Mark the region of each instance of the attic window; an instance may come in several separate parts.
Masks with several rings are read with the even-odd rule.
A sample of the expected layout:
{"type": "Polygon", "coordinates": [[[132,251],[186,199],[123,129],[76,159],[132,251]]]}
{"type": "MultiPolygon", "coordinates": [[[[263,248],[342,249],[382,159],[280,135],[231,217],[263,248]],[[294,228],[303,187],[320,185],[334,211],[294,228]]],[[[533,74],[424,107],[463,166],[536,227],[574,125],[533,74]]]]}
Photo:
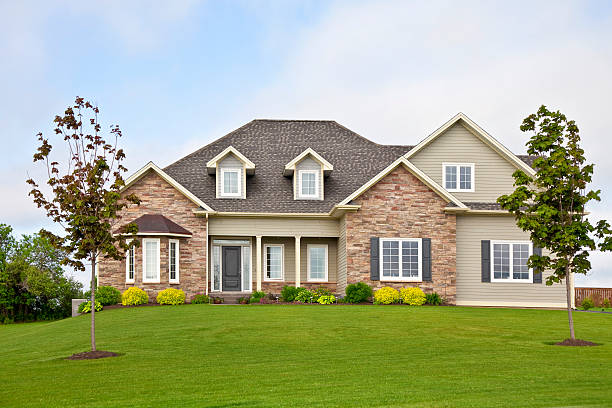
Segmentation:
{"type": "Polygon", "coordinates": [[[240,180],[241,169],[235,168],[221,168],[221,197],[242,197],[241,189],[240,180]]]}
{"type": "Polygon", "coordinates": [[[319,198],[318,190],[319,192],[318,172],[314,170],[301,170],[298,172],[299,176],[299,198],[319,198]]]}

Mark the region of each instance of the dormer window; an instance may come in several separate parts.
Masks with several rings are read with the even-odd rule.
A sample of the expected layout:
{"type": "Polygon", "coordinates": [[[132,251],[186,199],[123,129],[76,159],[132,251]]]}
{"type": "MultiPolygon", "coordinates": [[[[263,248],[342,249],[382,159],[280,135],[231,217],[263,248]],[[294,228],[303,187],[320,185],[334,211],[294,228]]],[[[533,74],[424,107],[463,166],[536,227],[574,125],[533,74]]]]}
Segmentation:
{"type": "Polygon", "coordinates": [[[208,174],[216,175],[216,198],[221,198],[246,199],[246,176],[255,174],[255,165],[245,156],[232,146],[229,146],[211,160],[206,165],[208,174]]]}
{"type": "Polygon", "coordinates": [[[324,177],[328,176],[334,167],[325,159],[309,147],[286,165],[283,174],[287,177],[293,177],[294,199],[299,200],[324,200],[324,177]]]}
{"type": "Polygon", "coordinates": [[[240,177],[242,169],[236,168],[221,168],[221,186],[220,197],[242,197],[241,188],[240,177]]]}
{"type": "Polygon", "coordinates": [[[315,170],[301,170],[298,172],[299,180],[299,197],[302,198],[317,199],[319,195],[318,193],[319,189],[318,174],[319,172],[315,170]]]}

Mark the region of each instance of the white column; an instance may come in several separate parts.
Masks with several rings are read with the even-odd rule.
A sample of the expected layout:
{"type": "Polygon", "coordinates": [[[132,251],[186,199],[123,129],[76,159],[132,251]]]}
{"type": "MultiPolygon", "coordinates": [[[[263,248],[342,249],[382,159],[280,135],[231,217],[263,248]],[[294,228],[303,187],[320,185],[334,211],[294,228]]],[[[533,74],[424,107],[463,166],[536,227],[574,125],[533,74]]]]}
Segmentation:
{"type": "Polygon", "coordinates": [[[256,285],[257,291],[261,291],[262,285],[262,249],[261,240],[262,236],[256,236],[256,263],[257,261],[256,270],[256,285]]]}
{"type": "Polygon", "coordinates": [[[295,236],[295,272],[296,274],[295,279],[295,283],[296,287],[300,287],[301,269],[300,271],[301,263],[301,254],[300,256],[301,246],[300,244],[301,240],[301,236],[295,236]]]}

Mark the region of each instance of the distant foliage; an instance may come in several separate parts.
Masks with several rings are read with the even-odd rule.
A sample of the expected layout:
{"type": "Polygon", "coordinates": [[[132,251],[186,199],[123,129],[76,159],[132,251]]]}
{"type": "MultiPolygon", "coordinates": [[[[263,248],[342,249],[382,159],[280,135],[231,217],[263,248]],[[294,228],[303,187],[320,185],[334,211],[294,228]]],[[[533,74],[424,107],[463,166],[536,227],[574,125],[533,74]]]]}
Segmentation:
{"type": "Polygon", "coordinates": [[[588,310],[594,308],[595,306],[594,301],[589,297],[585,297],[587,298],[584,298],[581,304],[581,306],[584,310],[588,310]]]}
{"type": "MultiPolygon", "coordinates": [[[[91,313],[91,301],[87,301],[80,304],[78,308],[78,312],[81,313],[91,313]]],[[[95,301],[95,311],[98,312],[103,310],[103,306],[99,301],[95,301]]]]}
{"type": "Polygon", "coordinates": [[[606,308],[610,308],[610,300],[607,298],[605,298],[602,304],[602,307],[606,308]]]}
{"type": "Polygon", "coordinates": [[[372,288],[364,282],[357,282],[359,283],[351,284],[347,285],[345,291],[346,295],[344,301],[348,303],[360,303],[368,301],[372,297],[373,293],[372,288]]]}
{"type": "Polygon", "coordinates": [[[149,300],[147,293],[143,290],[139,288],[135,287],[131,287],[122,293],[122,305],[126,306],[131,305],[136,305],[147,304],[149,300]]]}
{"type": "Polygon", "coordinates": [[[374,292],[374,304],[388,304],[399,303],[400,299],[400,293],[395,289],[391,287],[384,287],[374,292]]]}
{"type": "Polygon", "coordinates": [[[202,294],[198,294],[194,296],[191,302],[193,304],[210,304],[211,302],[210,297],[206,295],[202,294]]]}
{"type": "Polygon", "coordinates": [[[416,287],[410,287],[406,288],[402,288],[400,291],[400,295],[402,303],[413,306],[420,306],[424,304],[426,300],[425,294],[420,288],[416,287]]]}
{"type": "Polygon", "coordinates": [[[159,292],[156,299],[158,304],[167,305],[179,305],[185,303],[186,296],[184,291],[179,289],[172,288],[168,288],[159,292]]]}

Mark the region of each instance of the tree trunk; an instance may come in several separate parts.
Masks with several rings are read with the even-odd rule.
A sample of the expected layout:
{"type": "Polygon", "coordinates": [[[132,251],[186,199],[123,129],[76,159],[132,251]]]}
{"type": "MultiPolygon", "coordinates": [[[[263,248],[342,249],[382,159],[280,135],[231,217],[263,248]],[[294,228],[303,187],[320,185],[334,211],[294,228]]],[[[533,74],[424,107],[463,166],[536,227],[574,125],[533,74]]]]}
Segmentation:
{"type": "Polygon", "coordinates": [[[572,310],[571,306],[572,292],[573,288],[571,287],[570,280],[570,274],[569,267],[566,267],[566,282],[567,304],[568,316],[569,322],[570,334],[571,340],[575,339],[575,335],[574,328],[572,310]]]}
{"type": "Polygon", "coordinates": [[[95,328],[95,291],[96,287],[95,283],[96,279],[95,275],[96,263],[96,256],[92,254],[91,261],[91,351],[96,351],[95,328]]]}

